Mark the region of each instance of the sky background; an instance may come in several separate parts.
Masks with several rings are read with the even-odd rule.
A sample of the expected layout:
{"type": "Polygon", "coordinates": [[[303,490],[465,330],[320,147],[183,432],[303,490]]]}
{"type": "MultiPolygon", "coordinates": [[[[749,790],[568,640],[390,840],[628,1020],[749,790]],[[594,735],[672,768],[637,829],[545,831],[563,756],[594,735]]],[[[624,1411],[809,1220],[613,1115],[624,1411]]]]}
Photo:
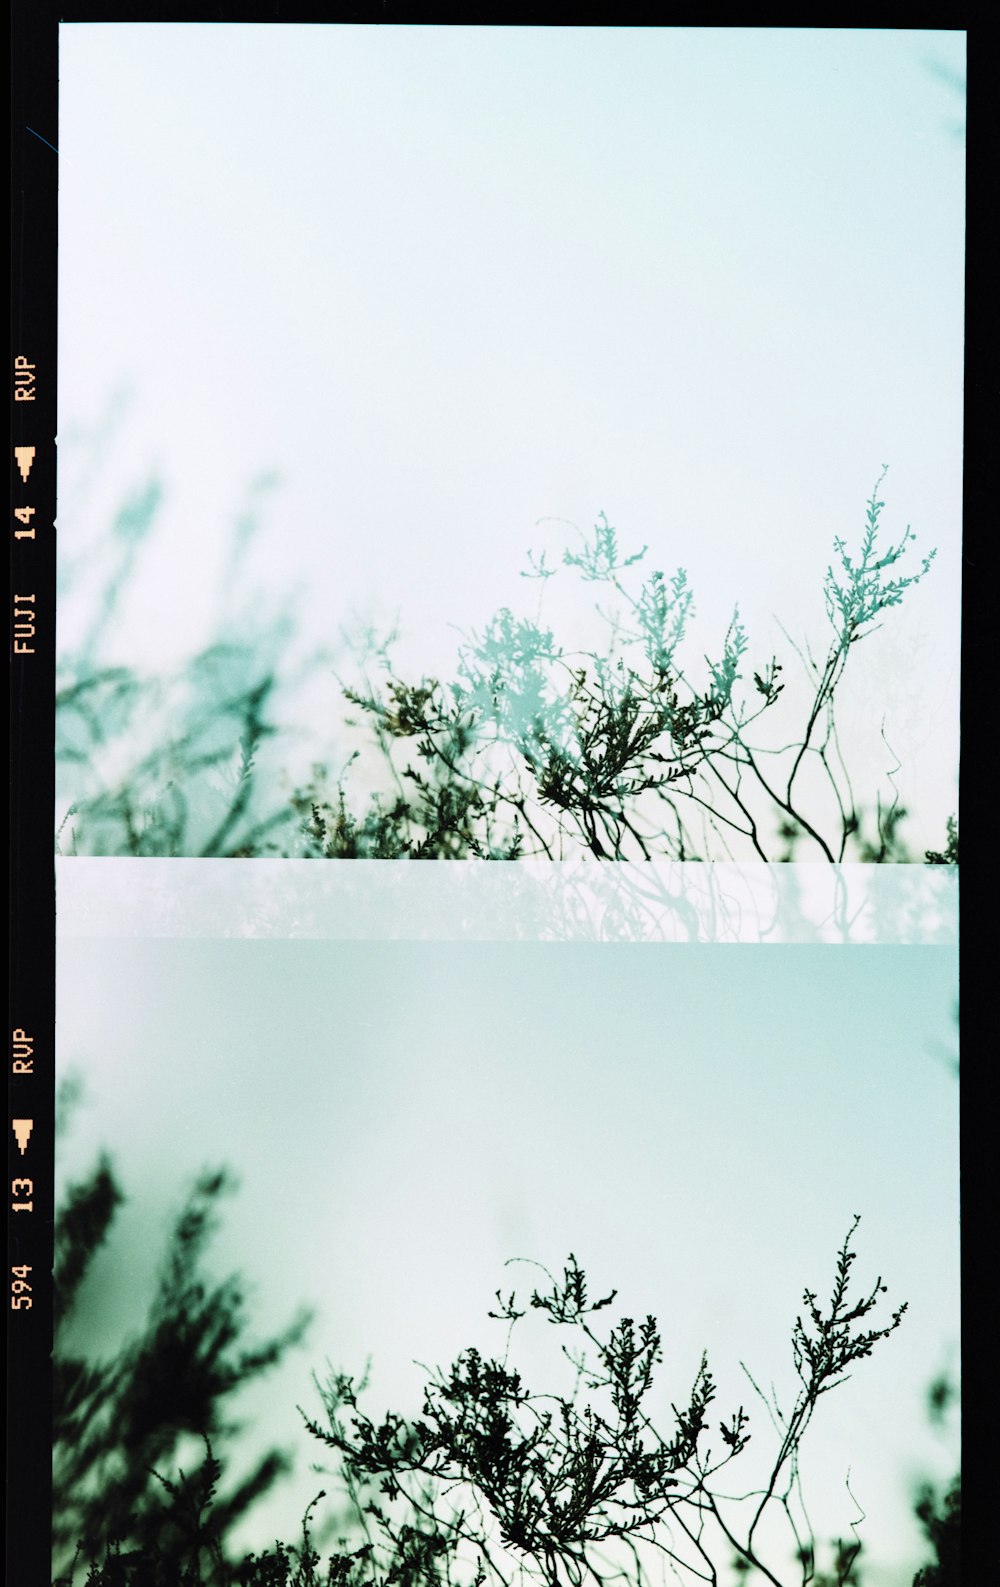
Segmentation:
{"type": "MultiPolygon", "coordinates": [[[[530,547],[553,560],[605,510],[630,550],[649,543],[649,567],[688,568],[699,610],[690,659],[714,651],[738,601],[758,664],[777,649],[794,675],[790,638],[825,646],[822,582],[835,534],[859,541],[865,501],[884,462],[887,534],[913,524],[920,552],[939,549],[931,576],[868,642],[843,689],[857,754],[881,773],[898,755],[917,846],[940,845],[956,797],[963,352],[963,33],[901,29],[676,29],[70,24],[61,28],[59,477],[60,647],[73,651],[92,622],[114,514],[156,479],[164,492],[155,529],[118,604],[102,658],[156,673],[212,638],[225,611],[261,633],[267,613],[289,612],[300,651],[325,645],[333,660],[297,707],[314,730],[336,723],[344,628],[401,626],[400,661],[414,672],[448,668],[457,640],[504,604],[533,611],[540,591],[518,578],[530,547]]],[[[546,588],[543,615],[572,636],[575,607],[557,579],[546,588]]]]}
{"type": "MultiPolygon", "coordinates": [[[[128,1195],[110,1254],[85,1291],[81,1335],[103,1351],[140,1324],[158,1253],[189,1182],[204,1164],[229,1163],[242,1181],[210,1256],[213,1273],[241,1268],[253,1284],[255,1329],[279,1328],[302,1301],[317,1308],[308,1343],[248,1399],[258,1438],[298,1448],[297,1476],[260,1511],[258,1542],[289,1534],[321,1481],[306,1469],[322,1452],[302,1435],[295,1404],[318,1410],[309,1372],[373,1365],[374,1406],[418,1409],[419,1363],[445,1365],[466,1345],[502,1351],[502,1327],[485,1319],[496,1288],[534,1285],[537,1271],[502,1266],[515,1255],[558,1269],[572,1249],[601,1293],[616,1285],[628,1312],[659,1315],[667,1344],[662,1396],[681,1402],[706,1347],[719,1387],[718,1412],[749,1400],[739,1361],[791,1398],[790,1330],[806,1284],[827,1294],[837,1250],[856,1212],[859,1285],[884,1275],[890,1304],[911,1303],[902,1327],[825,1402],[805,1447],[806,1490],[819,1537],[843,1534],[854,1516],[844,1477],[869,1517],[870,1587],[896,1587],[924,1556],[910,1508],[916,1479],[954,1473],[957,1444],[928,1428],[924,1396],[933,1376],[958,1369],[958,1199],[954,952],[951,948],[73,939],[62,937],[58,981],[58,1075],[81,1077],[85,1093],[58,1152],[59,1182],[82,1174],[107,1146],[128,1195]]],[[[524,1364],[548,1388],[544,1330],[536,1330],[524,1364]]],[[[769,1437],[762,1408],[748,1404],[760,1442],[769,1437]]]]}

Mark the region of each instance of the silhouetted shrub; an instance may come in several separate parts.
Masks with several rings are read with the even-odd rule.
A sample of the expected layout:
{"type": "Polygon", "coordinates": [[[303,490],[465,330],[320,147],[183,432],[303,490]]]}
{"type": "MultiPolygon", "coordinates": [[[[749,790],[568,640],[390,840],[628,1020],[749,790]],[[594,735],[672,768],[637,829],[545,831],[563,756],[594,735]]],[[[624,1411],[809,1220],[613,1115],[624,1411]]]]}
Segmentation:
{"type": "MultiPolygon", "coordinates": [[[[375,1421],[360,1406],[363,1384],[336,1372],[320,1387],[326,1421],[308,1420],[309,1430],[337,1455],[368,1544],[376,1581],[394,1580],[398,1570],[428,1584],[536,1581],[547,1587],[573,1587],[614,1577],[640,1583],[659,1558],[682,1581],[716,1581],[727,1559],[771,1582],[789,1582],[788,1559],[798,1557],[797,1582],[816,1582],[815,1546],[799,1490],[799,1451],[820,1400],[901,1324],[905,1303],[879,1328],[868,1324],[886,1289],[880,1279],[856,1296],[851,1290],[855,1220],[837,1256],[834,1284],[826,1306],[808,1288],[792,1330],[792,1357],[799,1388],[790,1406],[763,1395],[774,1431],[763,1475],[743,1490],[732,1468],[750,1444],[750,1418],[743,1405],[718,1419],[715,1383],[703,1356],[689,1395],[665,1422],[653,1388],[663,1352],[660,1329],[653,1315],[602,1327],[594,1319],[615,1300],[615,1292],[591,1301],[585,1273],[571,1255],[561,1278],[522,1300],[499,1293],[492,1317],[507,1324],[506,1348],[499,1358],[470,1349],[426,1384],[422,1412],[416,1419],[391,1412],[375,1421]],[[568,1335],[560,1353],[572,1370],[568,1389],[536,1393],[510,1362],[511,1337],[532,1310],[568,1335]]],[[[836,1581],[855,1582],[859,1542],[837,1545],[836,1581]]]]}

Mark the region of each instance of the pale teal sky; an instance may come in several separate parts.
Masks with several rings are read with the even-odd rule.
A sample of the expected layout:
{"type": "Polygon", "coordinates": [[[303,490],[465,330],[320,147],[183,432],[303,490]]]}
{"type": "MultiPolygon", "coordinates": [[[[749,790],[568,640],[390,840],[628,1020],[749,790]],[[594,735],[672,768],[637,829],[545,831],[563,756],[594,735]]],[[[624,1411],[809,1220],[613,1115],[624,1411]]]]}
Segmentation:
{"type": "MultiPolygon", "coordinates": [[[[160,531],[117,616],[106,659],[157,668],[213,633],[230,535],[254,481],[275,470],[282,484],[260,500],[260,527],[242,553],[234,593],[257,611],[291,600],[302,641],[331,645],[354,613],[402,625],[404,660],[427,671],[447,665],[459,628],[479,626],[500,603],[528,605],[537,592],[518,578],[528,547],[558,553],[573,531],[546,516],[588,526],[605,509],[630,547],[650,543],[650,566],[689,568],[702,627],[692,655],[712,648],[738,600],[758,655],[781,649],[789,677],[796,664],[774,614],[798,641],[825,642],[821,586],[834,535],[860,536],[864,502],[884,461],[887,531],[912,523],[922,551],[939,548],[933,575],[865,646],[867,673],[845,687],[862,760],[906,767],[905,795],[936,842],[955,803],[963,337],[962,99],[944,77],[964,75],[964,34],[901,29],[678,29],[70,24],[61,30],[59,556],[78,579],[60,603],[61,644],[77,643],[104,563],[92,549],[124,497],[156,473],[166,488],[160,531]],[[876,693],[888,715],[890,754],[870,703],[876,693]]],[[[309,707],[335,721],[336,689],[309,707]]],[[[564,597],[552,587],[546,615],[558,620],[564,597]]]]}
{"type": "Polygon", "coordinates": [[[62,940],[58,974],[58,1070],[84,1076],[87,1098],[60,1153],[60,1177],[80,1172],[107,1144],[130,1196],[115,1249],[122,1261],[91,1294],[91,1322],[104,1342],[137,1323],[159,1236],[187,1181],[204,1163],[228,1162],[242,1178],[212,1262],[241,1266],[256,1285],[258,1326],[278,1326],[302,1300],[319,1309],[308,1345],[254,1401],[271,1437],[300,1444],[300,1474],[262,1523],[273,1536],[314,1480],[303,1467],[319,1451],[298,1437],[294,1403],[312,1405],[309,1370],[373,1364],[377,1394],[394,1401],[415,1395],[419,1361],[444,1364],[464,1345],[503,1346],[485,1315],[497,1285],[533,1283],[532,1270],[504,1270],[506,1258],[524,1255],[556,1268],[572,1249],[600,1286],[618,1286],[627,1309],[660,1316],[668,1352],[664,1394],[679,1400],[707,1347],[724,1405],[747,1398],[738,1360],[785,1391],[792,1381],[787,1339],[806,1284],[826,1294],[838,1245],[858,1212],[858,1281],[885,1277],[891,1303],[911,1302],[903,1328],[822,1405],[806,1467],[812,1516],[821,1535],[836,1535],[852,1516],[844,1477],[867,1513],[873,1587],[899,1582],[900,1557],[921,1552],[909,1511],[910,1481],[930,1472],[947,1478],[958,1451],[927,1428],[923,1398],[933,1375],[958,1363],[957,1085],[945,1059],[954,1046],[955,958],[952,949],[639,945],[62,940]]]}

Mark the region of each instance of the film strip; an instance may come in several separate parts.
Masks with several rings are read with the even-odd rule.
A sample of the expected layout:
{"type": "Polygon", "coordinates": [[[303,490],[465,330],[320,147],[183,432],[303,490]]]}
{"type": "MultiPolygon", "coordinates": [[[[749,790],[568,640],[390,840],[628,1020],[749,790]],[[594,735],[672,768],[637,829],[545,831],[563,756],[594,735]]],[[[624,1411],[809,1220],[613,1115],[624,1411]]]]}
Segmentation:
{"type": "Polygon", "coordinates": [[[51,831],[54,753],[56,398],[56,208],[58,184],[56,66],[56,25],[48,7],[13,7],[12,343],[8,385],[11,436],[10,609],[11,790],[10,955],[8,1050],[7,1191],[8,1232],[5,1307],[7,1312],[8,1472],[7,1580],[43,1583],[50,1581],[52,1253],[53,1245],[55,916],[51,831]]]}
{"type": "MultiPolygon", "coordinates": [[[[461,954],[472,943],[519,943],[523,958],[509,954],[528,982],[548,942],[575,942],[591,992],[615,957],[587,957],[591,938],[607,946],[668,944],[682,953],[691,932],[721,952],[805,956],[817,942],[854,956],[885,950],[885,962],[907,963],[915,1003],[919,995],[918,955],[950,951],[956,931],[955,867],[924,873],[920,865],[836,867],[807,867],[637,864],[629,867],[509,865],[469,878],[455,865],[441,881],[425,866],[400,877],[381,861],[372,880],[362,874],[369,861],[286,885],[233,843],[232,858],[199,858],[197,876],[185,851],[168,886],[159,867],[176,862],[108,857],[67,870],[59,906],[68,958],[80,942],[104,940],[105,974],[110,979],[115,934],[189,944],[188,976],[198,978],[202,948],[230,966],[234,986],[245,976],[236,940],[341,944],[331,959],[346,1005],[354,965],[376,985],[382,956],[416,984],[437,974],[428,946],[465,964],[486,1008],[492,995],[489,975],[461,954]],[[103,890],[96,890],[90,863],[105,864],[103,890]]],[[[56,660],[57,364],[58,21],[144,21],[149,7],[91,7],[14,0],[12,124],[14,149],[12,339],[10,358],[11,957],[8,1076],[8,1254],[5,1284],[8,1331],[8,1581],[24,1587],[52,1581],[53,1281],[56,1147],[56,903],[53,861],[56,660]]],[[[303,1101],[291,1063],[278,1084],[264,1066],[253,1083],[274,1103],[267,1115],[266,1148],[290,1131],[281,1111],[307,1120],[313,1099],[303,1101]]],[[[273,5],[174,7],[164,21],[274,22],[273,5]]],[[[703,1000],[715,1019],[724,1001],[709,973],[700,970],[703,1000]]],[[[320,1199],[298,1207],[287,1194],[289,1242],[320,1199]]],[[[453,967],[440,980],[460,1003],[464,976],[453,967]]],[[[984,1159],[976,1156],[965,1176],[978,1198],[984,1159]]],[[[394,997],[379,993],[377,1017],[390,1025],[394,997]]],[[[228,1128],[227,1100],[215,1096],[217,1134],[228,1128]]],[[[192,1095],[205,1077],[185,1047],[192,1095]]],[[[490,1018],[515,1049],[519,1025],[490,1018]]],[[[280,21],[336,20],[313,17],[282,7],[280,21]]],[[[371,23],[387,18],[384,8],[344,20],[371,23]]],[[[758,681],[761,695],[779,692],[774,673],[758,681]]],[[[366,1021],[355,1009],[353,1031],[363,1046],[366,1021]]],[[[562,1302],[568,1306],[577,1270],[569,1268],[562,1302]]],[[[405,742],[408,723],[398,710],[393,724],[405,742]]],[[[284,1056],[282,1030],[274,1029],[272,1051],[284,1056]]],[[[146,991],[152,999],[157,975],[147,967],[146,991]]],[[[762,1030],[771,1014],[763,1003],[755,1016],[762,1030]]],[[[969,1283],[972,1296],[983,1275],[978,1263],[969,1283]]],[[[627,980],[616,968],[610,998],[627,980]]],[[[433,1018],[433,1001],[420,1005],[425,1022],[433,1018]]],[[[546,1037],[559,1046],[555,1021],[546,1037]]],[[[404,1150],[406,1129],[392,1139],[404,1150]]],[[[420,699],[395,702],[417,710],[420,699]]]]}

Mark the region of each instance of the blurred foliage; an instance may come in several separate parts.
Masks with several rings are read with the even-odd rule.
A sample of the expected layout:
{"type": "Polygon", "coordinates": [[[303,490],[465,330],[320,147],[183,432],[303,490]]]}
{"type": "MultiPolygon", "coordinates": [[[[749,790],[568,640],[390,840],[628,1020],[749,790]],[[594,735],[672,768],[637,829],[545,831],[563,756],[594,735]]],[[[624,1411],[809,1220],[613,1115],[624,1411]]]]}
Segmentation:
{"type": "Polygon", "coordinates": [[[916,1512],[933,1552],[933,1560],[919,1570],[914,1579],[913,1587],[961,1587],[961,1478],[959,1474],[941,1496],[929,1485],[922,1486],[916,1505],[916,1512]]]}
{"type": "Polygon", "coordinates": [[[142,1331],[110,1357],[96,1361],[72,1346],[73,1327],[85,1281],[125,1199],[108,1159],[102,1156],[90,1176],[69,1187],[57,1216],[54,1267],[53,1549],[56,1587],[71,1587],[87,1569],[86,1582],[165,1584],[230,1582],[223,1550],[232,1528],[289,1467],[287,1456],[276,1450],[267,1451],[250,1473],[220,1493],[224,1462],[240,1431],[228,1408],[240,1390],[275,1366],[302,1339],[309,1318],[300,1313],[280,1335],[248,1344],[247,1296],[237,1276],[214,1282],[204,1272],[204,1251],[216,1225],[218,1203],[232,1184],[221,1170],[200,1175],[171,1231],[142,1331]],[[186,1469],[167,1475],[183,1442],[200,1443],[202,1452],[186,1469]]]}
{"type": "MultiPolygon", "coordinates": [[[[145,678],[131,667],[101,663],[101,644],[159,510],[161,492],[154,483],[118,514],[112,538],[115,551],[89,632],[75,653],[60,654],[56,755],[63,794],[58,842],[61,853],[218,857],[473,858],[728,859],[900,862],[912,859],[901,832],[907,813],[895,790],[893,764],[862,798],[855,794],[837,724],[838,690],[857,647],[931,570],[933,551],[904,572],[914,536],[909,529],[885,544],[881,523],[883,471],[868,501],[858,549],[838,537],[822,584],[829,628],[823,648],[796,647],[803,678],[790,690],[777,656],[750,661],[750,640],[736,609],[725,631],[695,665],[690,654],[694,599],[685,570],[643,572],[648,548],[626,553],[605,514],[555,568],[533,555],[523,576],[544,589],[559,574],[593,591],[600,640],[572,648],[540,621],[502,608],[480,633],[463,639],[452,681],[398,675],[387,642],[368,636],[358,682],[340,684],[350,714],[328,734],[334,765],[345,742],[361,739],[338,773],[319,761],[305,781],[289,781],[288,732],[279,721],[291,630],[280,622],[234,625],[169,677],[145,678]]],[[[926,852],[929,863],[957,864],[957,829],[951,820],[944,849],[926,852]]]]}

